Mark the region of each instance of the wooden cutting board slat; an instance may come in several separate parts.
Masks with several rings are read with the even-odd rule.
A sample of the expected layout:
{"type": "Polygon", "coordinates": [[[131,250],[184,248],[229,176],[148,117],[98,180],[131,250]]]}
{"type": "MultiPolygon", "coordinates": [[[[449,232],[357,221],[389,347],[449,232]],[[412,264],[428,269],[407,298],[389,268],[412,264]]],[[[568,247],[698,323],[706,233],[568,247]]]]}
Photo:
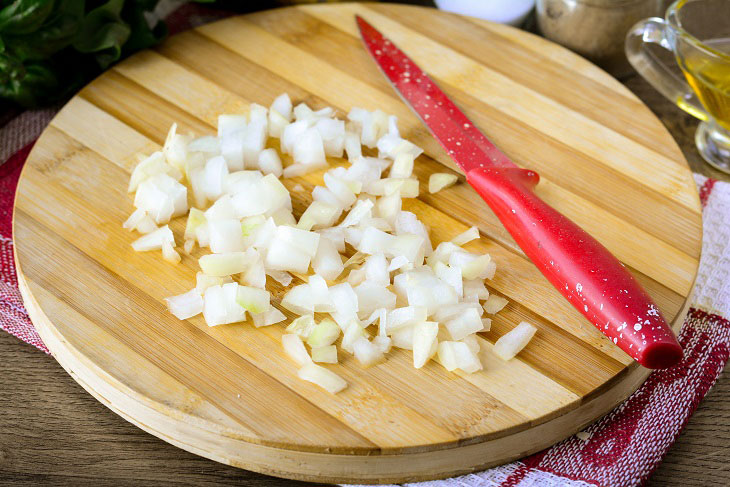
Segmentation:
{"type": "MultiPolygon", "coordinates": [[[[286,8],[225,20],[171,38],[156,50],[140,53],[99,77],[63,108],[33,148],[19,183],[14,220],[14,237],[21,289],[31,318],[59,362],[94,396],[126,419],[173,444],[216,460],[278,476],[333,482],[395,482],[442,477],[502,463],[548,446],[592,422],[632,392],[648,374],[586,321],[541,276],[462,177],[457,185],[432,196],[425,191],[430,173],[454,171],[454,165],[388,85],[357,39],[353,15],[359,12],[411,54],[509,156],[542,174],[539,195],[592,233],[629,267],[678,330],[697,267],[701,244],[701,210],[691,173],[670,134],[641,102],[610,76],[555,44],[511,28],[421,8],[373,3],[286,8]],[[208,328],[200,316],[183,322],[166,313],[163,298],[186,291],[193,285],[199,250],[176,266],[162,261],[158,253],[136,253],[128,246],[135,237],[120,226],[134,207],[125,187],[137,153],[157,151],[173,121],[182,132],[213,133],[219,113],[245,112],[252,101],[266,105],[284,91],[314,107],[333,106],[343,114],[356,105],[398,114],[403,135],[426,149],[415,170],[423,191],[417,200],[404,200],[404,209],[417,213],[430,227],[435,244],[477,224],[483,236],[469,248],[491,254],[500,268],[489,289],[511,300],[480,339],[485,370],[474,375],[451,374],[432,362],[418,372],[411,367],[411,352],[395,350],[385,363],[365,370],[343,351],[335,369],[350,385],[336,397],[296,378],[296,368],[280,350],[281,325],[255,330],[249,323],[208,328]],[[505,363],[490,353],[495,340],[524,319],[536,324],[539,332],[518,358],[505,363]]],[[[321,182],[322,172],[284,181],[290,190],[300,183],[306,191],[292,193],[296,216],[311,202],[311,189],[321,182]]],[[[170,224],[180,242],[185,222],[179,218],[170,224]]],[[[269,281],[276,305],[286,290],[269,281]]]]}

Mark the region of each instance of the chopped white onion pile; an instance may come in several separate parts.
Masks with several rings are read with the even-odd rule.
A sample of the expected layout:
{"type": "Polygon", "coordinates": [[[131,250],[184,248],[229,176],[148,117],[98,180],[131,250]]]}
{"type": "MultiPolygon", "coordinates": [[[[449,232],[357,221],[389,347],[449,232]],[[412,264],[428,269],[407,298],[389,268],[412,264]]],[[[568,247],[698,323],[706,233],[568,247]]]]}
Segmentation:
{"type": "MultiPolygon", "coordinates": [[[[345,380],[317,363],[338,364],[338,346],[365,367],[381,363],[393,347],[412,350],[414,368],[421,368],[435,356],[448,371],[459,369],[470,374],[482,369],[477,332],[490,330],[491,320],[483,315],[498,313],[508,300],[488,292],[483,280],[493,278],[497,266],[488,254],[471,253],[460,246],[480,237],[476,226],[433,248],[427,228],[414,213],[402,210],[402,199],[418,197],[420,183],[413,176],[414,159],[423,151],[399,135],[396,117],[353,107],[345,121],[335,118],[331,108],[314,111],[305,104],[294,105],[285,93],[268,108],[253,104],[248,115],[220,115],[217,136],[194,137],[178,134],[174,123],[162,150],[141,159],[131,176],[128,191],[135,192],[135,210],[122,226],[144,234],[131,244],[135,251],[161,250],[166,261],[181,261],[172,230],[166,225],[172,218],[188,214],[183,249],[188,256],[196,244],[212,253],[201,256],[194,289],[166,299],[169,311],[181,320],[202,314],[209,327],[245,321],[249,315],[255,327],[268,326],[288,319],[281,310],[273,306],[266,285],[267,275],[286,288],[294,281],[291,273],[302,279],[281,298],[280,306],[299,316],[288,324],[282,340],[284,351],[299,368],[298,376],[335,394],[347,386],[345,380]],[[290,193],[279,179],[328,168],[327,157],[347,157],[349,164],[324,171],[323,184],[312,189],[312,202],[297,220],[293,215],[290,193]],[[285,165],[278,151],[270,145],[270,138],[278,138],[285,165]],[[377,157],[365,155],[362,146],[377,151],[377,157]]],[[[520,351],[536,330],[524,322],[496,342],[495,353],[507,360],[520,351]]],[[[428,179],[431,194],[457,182],[454,174],[436,173],[428,179]]],[[[293,189],[302,194],[305,188],[298,183],[293,189]]]]}

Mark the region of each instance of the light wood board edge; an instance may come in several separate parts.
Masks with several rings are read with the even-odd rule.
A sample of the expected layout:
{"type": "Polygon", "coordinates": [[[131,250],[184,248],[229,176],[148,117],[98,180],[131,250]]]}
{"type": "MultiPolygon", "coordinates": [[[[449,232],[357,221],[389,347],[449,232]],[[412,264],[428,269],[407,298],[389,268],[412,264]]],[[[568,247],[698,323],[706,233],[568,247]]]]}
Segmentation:
{"type": "MultiPolygon", "coordinates": [[[[177,412],[174,416],[164,413],[166,406],[161,404],[149,405],[150,399],[141,397],[101,370],[86,356],[63,339],[35,300],[22,272],[18,266],[19,288],[31,320],[54,357],[74,380],[104,405],[131,423],[166,442],[190,452],[225,464],[269,475],[297,480],[337,483],[397,483],[438,479],[480,470],[512,461],[548,447],[574,434],[601,417],[623,401],[643,383],[652,371],[632,363],[610,385],[611,394],[598,394],[563,415],[508,436],[471,444],[422,452],[378,455],[354,455],[307,452],[271,447],[220,435],[219,431],[207,428],[200,420],[189,422],[177,412]]],[[[685,303],[672,325],[678,331],[689,309],[689,299],[685,303]]]]}

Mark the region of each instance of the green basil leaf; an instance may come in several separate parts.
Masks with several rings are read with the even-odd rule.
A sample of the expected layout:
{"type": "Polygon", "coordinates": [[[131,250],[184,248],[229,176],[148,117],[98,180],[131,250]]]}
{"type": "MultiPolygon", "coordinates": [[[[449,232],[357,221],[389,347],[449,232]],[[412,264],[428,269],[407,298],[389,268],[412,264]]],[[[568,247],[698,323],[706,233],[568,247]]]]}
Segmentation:
{"type": "Polygon", "coordinates": [[[22,106],[27,107],[35,106],[48,100],[48,96],[53,94],[58,89],[58,80],[53,70],[48,66],[43,63],[30,63],[24,67],[22,77],[15,77],[0,84],[0,96],[14,101],[22,106]]]}
{"type": "MultiPolygon", "coordinates": [[[[54,0],[16,0],[0,10],[0,30],[5,34],[27,34],[35,31],[41,26],[52,11],[54,6],[54,0]]],[[[60,3],[65,0],[59,0],[60,3]]]]}
{"type": "Polygon", "coordinates": [[[147,1],[127,2],[122,13],[123,18],[127,21],[130,27],[131,31],[129,38],[123,47],[123,55],[127,55],[137,51],[151,47],[155,45],[167,36],[167,25],[163,22],[157,22],[151,29],[145,15],[145,11],[153,10],[158,0],[149,0],[147,1]]]}
{"type": "Polygon", "coordinates": [[[54,10],[40,29],[36,32],[31,34],[7,38],[8,49],[22,59],[33,60],[39,60],[47,58],[69,45],[73,40],[80,27],[84,14],[84,0],[65,0],[57,2],[54,10]]]}
{"type": "Polygon", "coordinates": [[[73,43],[74,48],[83,53],[94,53],[96,60],[100,67],[105,68],[120,57],[122,46],[130,36],[130,28],[122,19],[120,15],[124,2],[123,0],[110,0],[91,11],[85,17],[73,43]]]}

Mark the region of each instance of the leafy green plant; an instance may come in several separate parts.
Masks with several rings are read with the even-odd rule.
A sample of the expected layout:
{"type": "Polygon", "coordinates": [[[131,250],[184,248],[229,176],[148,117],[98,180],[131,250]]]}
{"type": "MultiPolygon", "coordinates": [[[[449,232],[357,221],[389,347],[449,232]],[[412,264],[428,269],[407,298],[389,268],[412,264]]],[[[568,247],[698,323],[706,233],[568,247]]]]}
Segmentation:
{"type": "Polygon", "coordinates": [[[163,22],[148,25],[145,13],[153,10],[159,0],[0,0],[0,98],[11,100],[25,107],[30,107],[58,101],[77,89],[86,81],[124,56],[157,43],[167,35],[167,28],[163,22]]]}

